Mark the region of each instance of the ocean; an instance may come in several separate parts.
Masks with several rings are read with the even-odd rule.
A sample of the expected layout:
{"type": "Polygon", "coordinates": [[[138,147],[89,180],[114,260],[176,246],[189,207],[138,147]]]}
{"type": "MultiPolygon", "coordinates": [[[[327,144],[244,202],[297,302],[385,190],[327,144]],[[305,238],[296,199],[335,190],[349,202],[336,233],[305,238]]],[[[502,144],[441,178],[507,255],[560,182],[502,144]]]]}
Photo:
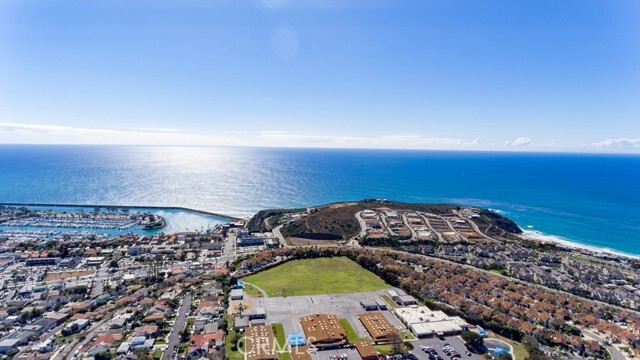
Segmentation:
{"type": "Polygon", "coordinates": [[[589,247],[640,256],[640,155],[624,155],[435,151],[254,148],[214,147],[5,145],[0,145],[0,202],[87,204],[106,204],[132,206],[180,206],[236,216],[249,216],[262,209],[300,207],[367,198],[384,198],[398,201],[444,203],[481,206],[499,211],[515,221],[532,236],[576,243],[589,247]]]}

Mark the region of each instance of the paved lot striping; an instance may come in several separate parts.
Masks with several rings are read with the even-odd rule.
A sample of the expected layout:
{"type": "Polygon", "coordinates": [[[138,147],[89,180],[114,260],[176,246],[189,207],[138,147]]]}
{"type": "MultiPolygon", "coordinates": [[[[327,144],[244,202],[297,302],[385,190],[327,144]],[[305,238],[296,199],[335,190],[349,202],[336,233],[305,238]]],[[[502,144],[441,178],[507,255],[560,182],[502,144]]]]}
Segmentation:
{"type": "MultiPolygon", "coordinates": [[[[387,290],[378,290],[370,292],[348,293],[321,295],[298,296],[282,297],[254,298],[249,300],[252,308],[262,307],[266,309],[268,323],[282,323],[285,331],[288,334],[294,332],[302,332],[302,328],[299,321],[300,318],[307,315],[321,313],[336,314],[339,318],[348,320],[360,338],[361,337],[369,337],[364,327],[357,318],[357,315],[365,312],[359,302],[363,300],[374,300],[378,299],[385,294],[387,290]]],[[[394,317],[390,312],[387,317],[393,319],[394,317]]],[[[399,321],[395,318],[394,326],[399,321]]]]}
{"type": "Polygon", "coordinates": [[[356,360],[361,359],[355,348],[340,348],[342,349],[327,350],[317,351],[317,353],[311,355],[313,360],[331,360],[330,357],[331,356],[347,355],[347,360],[356,360]]]}
{"type": "Polygon", "coordinates": [[[470,356],[465,355],[466,348],[464,345],[464,341],[458,336],[445,337],[445,341],[438,338],[425,338],[412,342],[414,349],[410,352],[413,354],[420,360],[429,360],[428,354],[421,350],[419,346],[431,346],[435,348],[440,356],[444,359],[450,359],[450,357],[445,355],[442,349],[445,343],[449,343],[454,349],[456,351],[462,355],[461,359],[469,359],[480,360],[484,359],[482,355],[473,354],[470,356]]]}
{"type": "MultiPolygon", "coordinates": [[[[363,325],[358,319],[356,315],[367,312],[361,307],[360,300],[375,300],[386,294],[389,289],[368,292],[337,294],[283,297],[253,298],[245,301],[253,308],[261,307],[266,310],[268,324],[281,323],[286,333],[303,332],[299,319],[304,316],[312,314],[323,313],[335,314],[341,319],[347,319],[357,333],[359,337],[370,338],[363,325]]],[[[448,343],[461,354],[463,359],[482,360],[483,356],[474,354],[470,356],[465,355],[466,348],[462,339],[458,336],[451,336],[441,340],[437,338],[428,338],[411,341],[415,348],[411,352],[420,360],[429,360],[428,354],[420,350],[420,346],[433,346],[444,359],[450,359],[442,351],[443,344],[448,343]]],[[[346,354],[349,359],[360,359],[355,349],[343,348],[342,349],[319,351],[311,356],[313,360],[329,360],[329,356],[346,354]]],[[[381,311],[387,319],[399,330],[406,328],[391,311],[381,311]]]]}

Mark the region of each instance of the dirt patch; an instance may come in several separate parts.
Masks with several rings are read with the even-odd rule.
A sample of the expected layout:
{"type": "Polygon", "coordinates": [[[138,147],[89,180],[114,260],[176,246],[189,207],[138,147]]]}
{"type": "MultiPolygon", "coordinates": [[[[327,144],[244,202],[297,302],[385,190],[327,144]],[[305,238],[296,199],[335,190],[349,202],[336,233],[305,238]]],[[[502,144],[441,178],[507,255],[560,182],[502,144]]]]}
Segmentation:
{"type": "Polygon", "coordinates": [[[48,281],[62,280],[65,279],[93,275],[95,271],[93,270],[83,270],[81,271],[58,272],[56,273],[48,273],[45,280],[48,281]]]}

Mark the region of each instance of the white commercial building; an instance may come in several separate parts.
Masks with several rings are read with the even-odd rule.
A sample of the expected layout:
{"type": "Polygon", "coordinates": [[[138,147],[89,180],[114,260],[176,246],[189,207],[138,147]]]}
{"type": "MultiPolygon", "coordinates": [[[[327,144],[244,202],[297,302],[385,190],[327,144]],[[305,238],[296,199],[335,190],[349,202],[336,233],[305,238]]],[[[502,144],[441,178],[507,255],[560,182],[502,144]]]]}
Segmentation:
{"type": "Polygon", "coordinates": [[[233,300],[242,300],[243,298],[244,293],[243,289],[232,289],[230,292],[230,299],[233,300]]]}
{"type": "Polygon", "coordinates": [[[453,335],[458,334],[467,329],[468,325],[464,320],[459,317],[450,317],[441,311],[434,311],[424,306],[414,306],[397,308],[394,311],[396,315],[412,332],[416,337],[425,337],[449,335],[453,335]]]}
{"type": "Polygon", "coordinates": [[[453,335],[458,334],[462,332],[462,328],[458,325],[451,321],[446,320],[444,321],[431,322],[423,323],[416,323],[411,325],[410,328],[413,334],[418,337],[429,337],[436,336],[453,335]]]}

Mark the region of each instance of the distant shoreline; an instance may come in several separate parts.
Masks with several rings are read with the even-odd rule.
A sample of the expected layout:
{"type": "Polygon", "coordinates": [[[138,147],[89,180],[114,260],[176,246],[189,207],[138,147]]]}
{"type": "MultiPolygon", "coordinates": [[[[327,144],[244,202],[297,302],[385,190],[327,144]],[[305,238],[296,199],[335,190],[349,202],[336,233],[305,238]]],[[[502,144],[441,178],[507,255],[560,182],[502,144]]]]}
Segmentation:
{"type": "Polygon", "coordinates": [[[64,207],[89,207],[112,208],[137,208],[161,210],[177,210],[193,212],[217,217],[233,221],[243,220],[244,219],[232,216],[208,211],[184,207],[176,206],[139,206],[137,205],[133,206],[117,205],[95,204],[80,204],[58,203],[31,203],[9,202],[0,202],[0,205],[5,206],[25,206],[64,207]]]}
{"type": "MultiPolygon", "coordinates": [[[[569,248],[577,250],[585,250],[595,254],[619,256],[635,259],[640,259],[640,254],[636,254],[628,253],[608,248],[585,244],[558,236],[546,234],[536,230],[527,229],[522,227],[518,223],[518,226],[525,231],[520,237],[524,239],[557,244],[569,248]]],[[[136,208],[162,210],[176,210],[192,212],[221,218],[233,221],[246,220],[243,218],[202,210],[178,206],[145,206],[135,205],[131,206],[127,205],[87,204],[55,203],[32,203],[10,202],[0,202],[0,206],[27,206],[50,207],[89,207],[112,208],[136,208]]],[[[502,210],[488,209],[489,210],[502,213],[502,210]]]]}
{"type": "Polygon", "coordinates": [[[635,259],[640,259],[640,254],[627,253],[609,248],[585,244],[556,235],[550,235],[536,230],[525,229],[523,233],[520,237],[524,239],[537,241],[544,243],[551,243],[575,250],[585,250],[595,254],[616,256],[620,256],[635,259]]]}

